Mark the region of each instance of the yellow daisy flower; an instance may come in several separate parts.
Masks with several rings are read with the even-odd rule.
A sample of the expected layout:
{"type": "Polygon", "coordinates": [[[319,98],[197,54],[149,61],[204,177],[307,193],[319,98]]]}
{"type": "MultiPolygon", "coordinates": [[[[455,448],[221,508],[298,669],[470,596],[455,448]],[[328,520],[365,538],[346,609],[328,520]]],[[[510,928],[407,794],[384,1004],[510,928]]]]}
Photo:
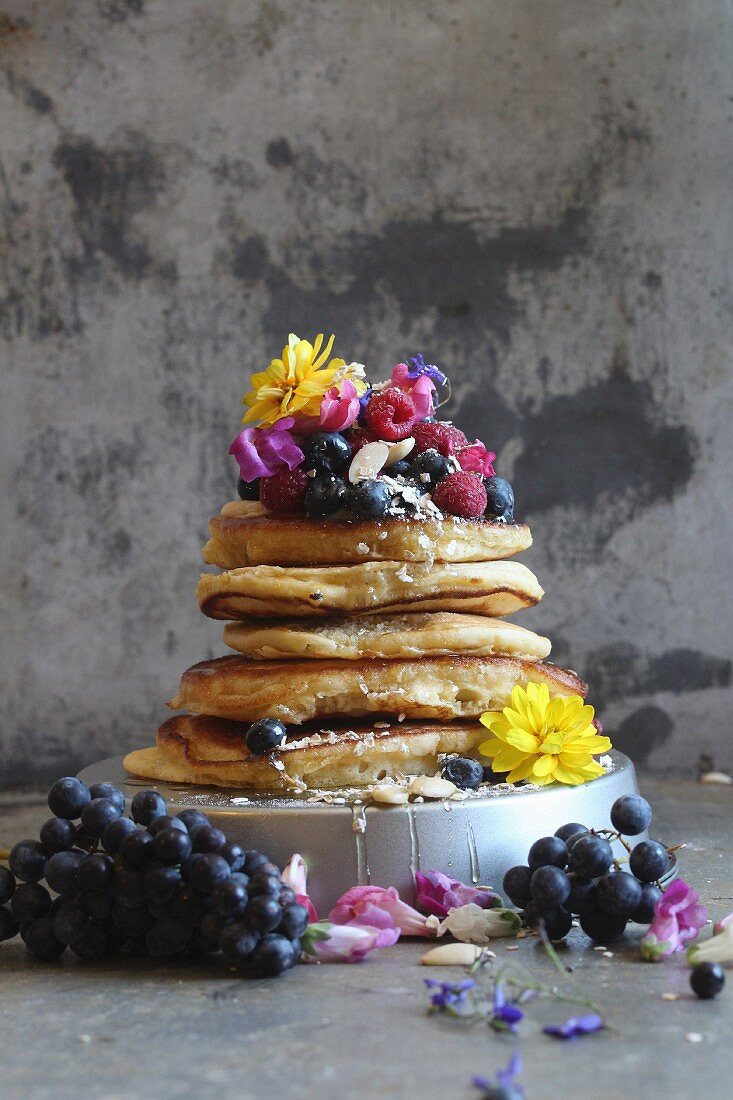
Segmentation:
{"type": "Polygon", "coordinates": [[[479,719],[494,736],[479,746],[479,752],[491,759],[492,770],[507,773],[506,780],[512,784],[525,779],[536,785],[546,785],[555,781],[570,785],[577,785],[604,775],[604,770],[593,756],[609,751],[611,743],[608,737],[600,736],[593,725],[594,711],[579,695],[551,698],[546,684],[529,683],[525,689],[517,685],[513,690],[510,705],[501,712],[485,712],[479,719]]]}
{"type": "Polygon", "coordinates": [[[298,415],[318,417],[323,397],[331,387],[338,386],[347,379],[353,382],[359,396],[367,390],[363,381],[364,367],[355,363],[347,365],[344,359],[335,357],[329,360],[334,338],[332,334],[322,351],[324,336],[319,333],[312,344],[291,333],[279,359],[273,359],[266,371],[253,375],[251,379],[252,390],[243,397],[243,403],[249,407],[243,418],[244,423],[258,422],[270,426],[285,417],[298,415]]]}

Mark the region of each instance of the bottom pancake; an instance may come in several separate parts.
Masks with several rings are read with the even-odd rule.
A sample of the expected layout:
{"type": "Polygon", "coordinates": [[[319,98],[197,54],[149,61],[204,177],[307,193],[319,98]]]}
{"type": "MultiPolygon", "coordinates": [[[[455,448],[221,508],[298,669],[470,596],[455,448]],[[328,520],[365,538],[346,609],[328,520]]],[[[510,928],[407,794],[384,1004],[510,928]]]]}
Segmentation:
{"type": "Polygon", "coordinates": [[[479,722],[441,724],[399,723],[356,724],[335,729],[306,730],[280,748],[256,757],[249,753],[244,740],[248,725],[204,716],[178,715],[168,720],[158,730],[156,746],[131,752],[124,759],[125,769],[144,779],[232,788],[300,791],[310,788],[360,787],[403,774],[432,775],[439,769],[439,753],[473,754],[488,732],[479,722]]]}

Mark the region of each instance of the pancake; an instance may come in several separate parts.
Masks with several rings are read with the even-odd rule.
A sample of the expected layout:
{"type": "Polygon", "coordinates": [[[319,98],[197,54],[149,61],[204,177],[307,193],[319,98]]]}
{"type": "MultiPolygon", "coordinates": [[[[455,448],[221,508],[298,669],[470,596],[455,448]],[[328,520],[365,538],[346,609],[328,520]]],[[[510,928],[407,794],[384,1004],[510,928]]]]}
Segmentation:
{"type": "Polygon", "coordinates": [[[500,561],[452,564],[446,563],[407,563],[387,561],[337,566],[289,567],[261,565],[201,576],[196,593],[202,612],[213,619],[232,620],[253,617],[323,617],[385,614],[403,611],[464,611],[481,615],[503,616],[538,603],[544,593],[533,573],[520,563],[500,561]]]}
{"type": "Polygon", "coordinates": [[[438,753],[474,753],[478,745],[487,735],[486,728],[476,722],[443,725],[393,722],[387,730],[368,724],[347,726],[332,730],[304,731],[281,748],[260,756],[250,756],[244,741],[247,725],[216,718],[179,715],[171,718],[159,728],[155,747],[135,751],[125,756],[124,767],[133,774],[151,780],[273,790],[352,786],[362,786],[402,774],[434,774],[439,768],[438,753]]]}
{"type": "Polygon", "coordinates": [[[450,516],[443,519],[393,519],[380,521],[320,520],[270,514],[257,502],[233,501],[223,507],[221,513],[210,521],[210,538],[203,550],[206,563],[228,569],[261,564],[297,565],[353,563],[363,561],[437,561],[454,562],[487,561],[507,558],[529,547],[532,541],[527,525],[502,523],[486,520],[466,520],[450,516]]]}
{"type": "Polygon", "coordinates": [[[448,612],[424,612],[420,613],[356,619],[258,621],[229,623],[224,629],[224,641],[231,648],[253,659],[319,659],[358,660],[364,658],[399,658],[469,654],[482,656],[505,655],[531,660],[547,657],[552,649],[549,640],[519,626],[478,615],[453,614],[448,612]]]}
{"type": "Polygon", "coordinates": [[[547,683],[551,695],[586,694],[587,687],[576,674],[553,665],[507,657],[445,656],[403,660],[370,660],[348,661],[331,660],[253,661],[243,656],[229,656],[197,663],[183,674],[177,696],[167,704],[173,709],[189,710],[195,713],[251,722],[263,717],[275,717],[290,725],[337,715],[351,717],[373,714],[402,714],[409,719],[435,719],[443,721],[473,716],[508,705],[513,686],[530,682],[547,683]]]}

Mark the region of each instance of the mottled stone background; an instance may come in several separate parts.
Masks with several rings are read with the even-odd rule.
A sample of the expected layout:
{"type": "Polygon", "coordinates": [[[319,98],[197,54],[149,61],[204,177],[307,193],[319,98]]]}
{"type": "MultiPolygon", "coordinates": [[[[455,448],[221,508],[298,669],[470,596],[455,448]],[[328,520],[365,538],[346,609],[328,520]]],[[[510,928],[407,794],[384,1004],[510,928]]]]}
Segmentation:
{"type": "Polygon", "coordinates": [[[288,332],[336,331],[338,351],[382,371],[417,349],[447,369],[455,381],[454,418],[498,450],[498,469],[515,482],[520,515],[532,524],[536,543],[527,558],[548,590],[544,604],[521,621],[552,634],[556,658],[584,672],[615,741],[654,770],[694,772],[702,755],[731,770],[732,376],[730,337],[733,22],[731,4],[716,0],[405,0],[361,2],[258,0],[51,0],[0,5],[0,331],[2,338],[2,704],[0,772],[5,783],[50,775],[150,740],[181,672],[191,662],[220,652],[219,628],[199,615],[193,595],[207,519],[233,491],[234,473],[226,448],[236,432],[246,378],[279,351],[288,332]]]}

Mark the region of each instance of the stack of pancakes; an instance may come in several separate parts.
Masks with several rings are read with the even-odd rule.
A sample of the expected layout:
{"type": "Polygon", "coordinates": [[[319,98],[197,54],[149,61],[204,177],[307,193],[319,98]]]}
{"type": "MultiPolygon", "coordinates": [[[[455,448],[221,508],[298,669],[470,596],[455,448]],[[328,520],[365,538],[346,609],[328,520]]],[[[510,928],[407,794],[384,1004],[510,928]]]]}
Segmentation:
{"type": "Polygon", "coordinates": [[[532,571],[506,559],[532,544],[527,525],[455,518],[334,521],[274,516],[256,502],[230,502],[210,524],[211,537],[204,550],[205,561],[223,571],[202,575],[198,588],[200,609],[210,618],[226,621],[223,640],[236,654],[202,662],[186,670],[170,707],[188,712],[169,719],[158,731],[156,746],[128,754],[126,768],[143,778],[279,790],[367,785],[404,774],[435,774],[440,754],[474,755],[487,734],[478,716],[508,706],[513,686],[546,682],[551,695],[586,694],[586,685],[572,672],[544,662],[551,649],[549,640],[501,618],[538,602],[544,593],[532,571]],[[288,741],[267,754],[252,755],[244,737],[252,722],[265,717],[280,719],[288,728],[288,741]]]}

